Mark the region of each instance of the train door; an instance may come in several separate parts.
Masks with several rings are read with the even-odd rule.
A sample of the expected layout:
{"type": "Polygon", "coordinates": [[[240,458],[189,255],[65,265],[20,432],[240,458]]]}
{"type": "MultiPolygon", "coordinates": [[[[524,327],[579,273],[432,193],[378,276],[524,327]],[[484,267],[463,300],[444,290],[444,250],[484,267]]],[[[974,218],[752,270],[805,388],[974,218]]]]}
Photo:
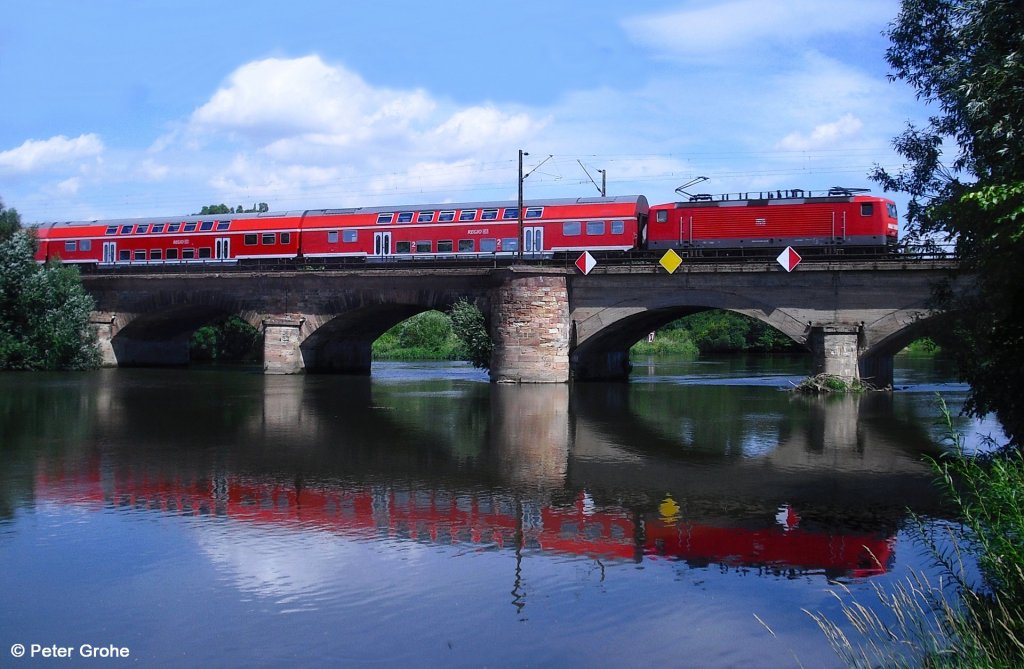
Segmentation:
{"type": "Polygon", "coordinates": [[[535,257],[540,255],[543,251],[543,227],[524,227],[524,255],[535,257]]]}
{"type": "Polygon", "coordinates": [[[102,262],[105,264],[113,264],[116,259],[116,242],[103,242],[103,258],[102,262]]]}
{"type": "Polygon", "coordinates": [[[215,259],[220,260],[226,260],[230,259],[230,238],[215,238],[215,259]]]}
{"type": "Polygon", "coordinates": [[[374,232],[374,245],[373,256],[378,257],[383,257],[391,255],[391,232],[374,232]]]}

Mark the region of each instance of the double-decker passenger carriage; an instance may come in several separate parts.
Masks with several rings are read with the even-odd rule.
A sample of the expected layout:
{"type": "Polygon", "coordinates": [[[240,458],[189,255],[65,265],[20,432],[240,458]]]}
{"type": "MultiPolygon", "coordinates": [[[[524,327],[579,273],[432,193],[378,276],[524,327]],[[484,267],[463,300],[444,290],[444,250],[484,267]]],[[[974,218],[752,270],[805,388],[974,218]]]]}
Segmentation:
{"type": "MultiPolygon", "coordinates": [[[[344,257],[374,259],[410,259],[508,257],[520,255],[519,207],[517,202],[466,203],[307,211],[302,224],[302,255],[306,258],[344,257]]],[[[522,213],[522,256],[540,259],[571,251],[628,251],[636,247],[647,215],[648,205],[644,196],[534,200],[525,202],[522,213]]]]}
{"type": "Polygon", "coordinates": [[[863,194],[863,190],[834,188],[823,196],[812,196],[799,189],[713,198],[709,195],[694,195],[689,201],[655,205],[650,208],[647,249],[656,250],[675,249],[685,256],[696,257],[707,255],[759,255],[778,252],[790,245],[805,255],[856,252],[874,254],[892,252],[897,242],[898,226],[896,207],[892,200],[863,194]]]}
{"type": "MultiPolygon", "coordinates": [[[[39,226],[37,261],[56,257],[65,262],[103,266],[185,263],[227,263],[264,259],[307,259],[346,258],[362,260],[511,257],[520,255],[520,212],[517,202],[487,202],[409,206],[311,210],[280,213],[241,214],[55,223],[39,226]]],[[[623,197],[532,200],[525,203],[522,212],[523,256],[542,259],[567,252],[626,252],[640,245],[649,207],[645,196],[623,197]]]]}
{"type": "Polygon", "coordinates": [[[35,259],[42,261],[56,257],[67,263],[108,266],[119,265],[154,265],[202,262],[236,262],[241,259],[295,258],[299,251],[301,212],[283,213],[223,214],[215,215],[50,223],[37,227],[38,247],[35,259]]]}

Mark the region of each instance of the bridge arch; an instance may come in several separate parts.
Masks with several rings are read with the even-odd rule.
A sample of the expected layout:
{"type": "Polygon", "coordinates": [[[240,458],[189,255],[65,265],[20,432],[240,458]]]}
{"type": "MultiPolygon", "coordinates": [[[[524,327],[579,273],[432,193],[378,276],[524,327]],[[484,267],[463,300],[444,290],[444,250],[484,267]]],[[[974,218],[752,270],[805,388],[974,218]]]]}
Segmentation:
{"type": "Polygon", "coordinates": [[[623,380],[630,374],[629,348],[645,335],[678,319],[692,314],[715,309],[729,311],[761,322],[781,332],[801,346],[808,348],[809,324],[798,320],[794,315],[755,296],[725,291],[704,290],[700,291],[671,291],[660,294],[640,294],[634,299],[595,309],[581,308],[573,311],[571,358],[574,380],[623,380]]]}

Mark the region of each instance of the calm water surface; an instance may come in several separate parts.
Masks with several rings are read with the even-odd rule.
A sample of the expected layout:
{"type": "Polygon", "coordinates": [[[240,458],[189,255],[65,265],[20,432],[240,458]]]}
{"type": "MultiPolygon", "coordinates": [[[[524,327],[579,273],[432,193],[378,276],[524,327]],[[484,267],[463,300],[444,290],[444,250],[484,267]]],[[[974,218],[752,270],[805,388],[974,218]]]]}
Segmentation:
{"type": "MultiPolygon", "coordinates": [[[[819,400],[784,392],[805,373],[805,360],[734,360],[705,362],[640,361],[630,383],[565,386],[491,386],[483,373],[460,364],[375,364],[372,379],[317,376],[269,377],[243,370],[108,370],[72,375],[0,374],[0,666],[491,666],[840,667],[806,609],[842,617],[829,591],[837,581],[862,594],[930,565],[905,529],[911,510],[938,524],[948,515],[920,458],[942,447],[935,392],[959,409],[967,390],[931,361],[897,360],[897,392],[819,400]],[[72,647],[71,659],[12,658],[13,645],[72,647]],[[129,648],[127,659],[82,659],[80,645],[129,648]]],[[[960,419],[972,445],[999,426],[960,419]]]]}

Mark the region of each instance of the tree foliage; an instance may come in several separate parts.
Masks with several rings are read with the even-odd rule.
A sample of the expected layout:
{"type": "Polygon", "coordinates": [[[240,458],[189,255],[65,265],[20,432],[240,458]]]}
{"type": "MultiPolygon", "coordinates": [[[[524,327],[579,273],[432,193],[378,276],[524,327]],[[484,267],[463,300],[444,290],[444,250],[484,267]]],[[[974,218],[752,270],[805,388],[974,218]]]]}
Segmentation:
{"type": "Polygon", "coordinates": [[[9,209],[4,207],[2,199],[0,202],[0,241],[4,241],[10,238],[16,232],[21,229],[21,224],[20,217],[17,211],[13,208],[9,209]]]}
{"type": "Polygon", "coordinates": [[[887,59],[893,70],[892,79],[903,79],[915,88],[918,98],[937,109],[924,127],[910,125],[893,143],[908,163],[895,175],[877,167],[872,177],[888,190],[905,191],[911,196],[907,214],[909,238],[955,241],[963,272],[975,279],[970,289],[939,291],[937,305],[953,313],[956,345],[949,347],[964,379],[972,386],[966,409],[975,416],[994,411],[1015,444],[1024,439],[1024,367],[1019,352],[1024,348],[1024,265],[1020,261],[1024,245],[1024,4],[1006,0],[903,0],[900,14],[890,28],[887,59]]]}
{"type": "Polygon", "coordinates": [[[257,360],[261,353],[261,336],[259,331],[245,320],[237,316],[231,316],[224,320],[198,328],[193,334],[190,340],[190,356],[192,360],[214,360],[230,362],[251,362],[257,360]]]}
{"type": "Polygon", "coordinates": [[[461,299],[451,307],[449,313],[455,333],[462,341],[468,353],[469,360],[475,367],[487,369],[490,365],[493,343],[487,331],[485,320],[482,313],[476,305],[465,299],[461,299]]]}
{"type": "Polygon", "coordinates": [[[204,205],[198,215],[234,214],[237,213],[264,213],[269,211],[269,206],[266,202],[255,203],[251,208],[246,208],[241,204],[236,207],[229,207],[224,203],[212,205],[204,205]]]}
{"type": "Polygon", "coordinates": [[[77,269],[55,263],[39,264],[34,260],[35,240],[29,232],[18,231],[0,244],[0,369],[42,370],[90,368],[99,363],[95,337],[89,331],[89,314],[94,308],[94,301],[83,289],[77,269]]]}

